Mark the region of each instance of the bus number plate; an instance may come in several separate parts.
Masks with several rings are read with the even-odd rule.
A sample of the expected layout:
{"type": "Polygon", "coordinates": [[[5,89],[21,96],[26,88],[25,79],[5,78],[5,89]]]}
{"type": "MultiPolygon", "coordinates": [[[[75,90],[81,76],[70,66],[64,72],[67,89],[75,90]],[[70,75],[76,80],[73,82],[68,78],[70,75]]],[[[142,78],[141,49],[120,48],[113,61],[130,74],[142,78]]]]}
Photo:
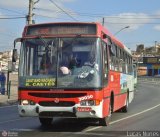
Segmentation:
{"type": "Polygon", "coordinates": [[[89,107],[78,107],[77,110],[79,112],[90,112],[92,109],[89,107]]]}

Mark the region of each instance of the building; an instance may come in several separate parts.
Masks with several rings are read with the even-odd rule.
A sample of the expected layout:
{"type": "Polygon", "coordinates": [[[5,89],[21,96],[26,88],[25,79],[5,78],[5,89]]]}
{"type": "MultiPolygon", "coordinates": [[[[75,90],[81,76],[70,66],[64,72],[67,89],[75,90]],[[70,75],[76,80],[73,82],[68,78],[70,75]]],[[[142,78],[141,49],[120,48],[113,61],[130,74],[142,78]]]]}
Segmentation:
{"type": "Polygon", "coordinates": [[[157,57],[153,56],[151,57],[140,57],[136,60],[138,60],[137,62],[138,76],[155,76],[160,75],[160,56],[157,57]]]}
{"type": "Polygon", "coordinates": [[[146,67],[147,69],[147,74],[145,75],[149,76],[153,76],[160,75],[160,56],[158,57],[143,57],[143,64],[140,64],[146,67]]]}
{"type": "Polygon", "coordinates": [[[137,63],[138,76],[153,76],[160,75],[160,44],[155,43],[157,44],[151,47],[147,47],[145,48],[143,44],[137,45],[137,47],[136,51],[132,51],[133,59],[133,61],[136,65],[137,63]]]}
{"type": "Polygon", "coordinates": [[[0,71],[8,71],[9,67],[11,69],[12,66],[16,71],[18,70],[19,60],[14,64],[14,66],[11,65],[12,57],[12,51],[6,51],[4,52],[0,52],[0,71]]]}

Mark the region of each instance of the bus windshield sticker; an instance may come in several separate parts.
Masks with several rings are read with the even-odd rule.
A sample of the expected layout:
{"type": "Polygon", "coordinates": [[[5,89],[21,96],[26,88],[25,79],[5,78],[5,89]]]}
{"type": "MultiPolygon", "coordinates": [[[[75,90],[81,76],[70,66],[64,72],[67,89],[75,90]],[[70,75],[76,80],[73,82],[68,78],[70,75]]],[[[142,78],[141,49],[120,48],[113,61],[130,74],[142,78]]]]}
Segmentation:
{"type": "Polygon", "coordinates": [[[36,78],[38,79],[34,78],[30,78],[32,79],[27,78],[25,84],[25,86],[39,87],[43,86],[46,87],[51,86],[55,86],[55,78],[36,78]]]}

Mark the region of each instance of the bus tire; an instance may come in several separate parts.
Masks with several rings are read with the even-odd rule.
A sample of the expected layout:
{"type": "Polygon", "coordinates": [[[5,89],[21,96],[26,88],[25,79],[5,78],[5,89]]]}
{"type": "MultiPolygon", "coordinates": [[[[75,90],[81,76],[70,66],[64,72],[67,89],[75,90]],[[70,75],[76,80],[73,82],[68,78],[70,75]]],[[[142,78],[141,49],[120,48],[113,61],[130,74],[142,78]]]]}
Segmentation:
{"type": "Polygon", "coordinates": [[[109,124],[112,112],[111,109],[111,104],[110,102],[109,112],[108,116],[104,117],[105,118],[100,118],[99,121],[99,125],[104,126],[108,126],[109,124]]]}
{"type": "Polygon", "coordinates": [[[39,120],[42,126],[50,126],[52,123],[53,118],[49,118],[39,117],[39,120]]]}
{"type": "Polygon", "coordinates": [[[128,112],[129,102],[129,93],[127,94],[126,105],[125,106],[121,108],[121,112],[127,113],[128,112]]]}

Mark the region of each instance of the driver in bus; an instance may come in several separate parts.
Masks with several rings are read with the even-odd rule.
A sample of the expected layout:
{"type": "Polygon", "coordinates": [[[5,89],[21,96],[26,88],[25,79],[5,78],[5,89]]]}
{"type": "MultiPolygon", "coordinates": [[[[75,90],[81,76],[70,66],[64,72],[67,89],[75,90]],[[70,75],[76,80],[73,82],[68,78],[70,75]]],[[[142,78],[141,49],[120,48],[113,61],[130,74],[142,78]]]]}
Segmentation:
{"type": "Polygon", "coordinates": [[[72,55],[68,56],[64,55],[63,58],[60,69],[63,75],[64,74],[65,75],[70,74],[74,74],[74,70],[78,67],[80,63],[79,62],[77,59],[77,57],[76,57],[71,54],[72,55]]]}
{"type": "Polygon", "coordinates": [[[69,58],[67,54],[68,53],[64,53],[62,57],[62,62],[60,64],[60,72],[62,75],[66,75],[71,73],[70,69],[69,68],[69,58]]]}

